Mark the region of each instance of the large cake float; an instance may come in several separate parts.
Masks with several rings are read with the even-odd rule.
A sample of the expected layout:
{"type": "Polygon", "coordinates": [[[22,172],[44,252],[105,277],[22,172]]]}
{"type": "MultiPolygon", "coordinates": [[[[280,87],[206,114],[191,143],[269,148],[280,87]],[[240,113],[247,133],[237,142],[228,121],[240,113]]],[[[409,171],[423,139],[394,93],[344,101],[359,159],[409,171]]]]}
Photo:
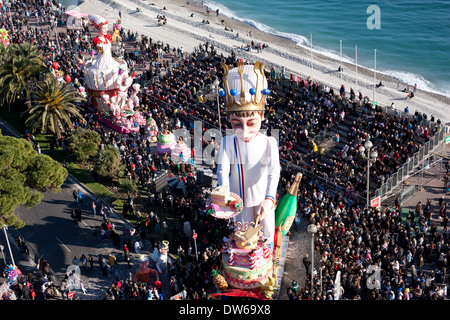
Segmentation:
{"type": "MultiPolygon", "coordinates": [[[[221,270],[214,270],[212,275],[217,289],[221,292],[230,292],[230,290],[246,290],[266,293],[272,290],[273,278],[274,269],[273,260],[273,256],[266,239],[263,238],[262,226],[259,225],[259,219],[249,225],[244,226],[244,230],[235,230],[233,234],[228,238],[224,239],[224,243],[222,249],[222,266],[221,270]]],[[[228,219],[240,213],[243,208],[243,201],[239,196],[229,191],[229,185],[222,185],[213,189],[206,204],[207,213],[217,218],[228,219]]]]}
{"type": "Polygon", "coordinates": [[[164,130],[158,135],[157,144],[157,149],[160,154],[165,154],[163,153],[171,154],[173,149],[175,148],[176,143],[174,134],[168,130],[164,130]]]}
{"type": "Polygon", "coordinates": [[[223,267],[222,274],[230,287],[247,290],[259,289],[268,282],[273,273],[273,269],[272,254],[265,240],[263,239],[260,227],[251,225],[247,230],[235,232],[228,242],[224,243],[222,259],[223,267]]]}

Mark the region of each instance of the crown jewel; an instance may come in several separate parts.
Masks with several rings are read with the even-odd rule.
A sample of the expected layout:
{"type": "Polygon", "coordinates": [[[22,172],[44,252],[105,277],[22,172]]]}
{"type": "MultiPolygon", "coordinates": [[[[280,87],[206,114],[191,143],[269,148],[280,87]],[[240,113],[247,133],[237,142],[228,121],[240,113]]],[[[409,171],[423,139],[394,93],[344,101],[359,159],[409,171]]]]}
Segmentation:
{"type": "Polygon", "coordinates": [[[265,64],[258,61],[253,64],[255,65],[246,65],[241,61],[237,63],[237,67],[232,68],[224,63],[222,65],[224,69],[224,75],[223,79],[224,89],[220,96],[225,96],[225,109],[227,113],[231,112],[254,111],[264,111],[265,107],[266,97],[270,92],[267,88],[267,82],[264,71],[265,64]]]}

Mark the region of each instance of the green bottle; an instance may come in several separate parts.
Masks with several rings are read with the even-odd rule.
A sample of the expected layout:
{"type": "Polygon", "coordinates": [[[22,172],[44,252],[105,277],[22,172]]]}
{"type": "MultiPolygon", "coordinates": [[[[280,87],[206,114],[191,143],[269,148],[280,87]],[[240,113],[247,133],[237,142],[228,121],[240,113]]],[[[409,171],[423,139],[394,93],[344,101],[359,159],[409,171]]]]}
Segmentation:
{"type": "Polygon", "coordinates": [[[302,174],[298,172],[294,181],[286,194],[282,198],[279,202],[277,207],[275,211],[275,227],[278,227],[281,232],[283,236],[287,234],[294,220],[297,210],[297,196],[302,174]]]}

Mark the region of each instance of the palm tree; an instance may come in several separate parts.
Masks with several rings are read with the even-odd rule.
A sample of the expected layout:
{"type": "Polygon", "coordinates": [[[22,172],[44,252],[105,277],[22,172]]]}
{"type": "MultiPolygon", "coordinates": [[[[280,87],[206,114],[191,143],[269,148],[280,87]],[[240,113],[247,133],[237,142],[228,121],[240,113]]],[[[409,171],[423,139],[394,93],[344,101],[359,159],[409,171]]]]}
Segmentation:
{"type": "Polygon", "coordinates": [[[29,109],[30,105],[30,94],[39,78],[40,75],[50,72],[48,68],[45,64],[41,52],[37,50],[36,46],[30,43],[26,43],[19,44],[14,44],[8,47],[8,49],[1,52],[2,55],[0,69],[0,101],[3,105],[8,104],[9,108],[11,104],[19,100],[24,99],[29,109]]]}
{"type": "Polygon", "coordinates": [[[0,62],[2,65],[4,61],[9,55],[9,51],[11,47],[12,46],[6,46],[5,44],[1,43],[0,46],[0,62]]]}
{"type": "Polygon", "coordinates": [[[32,107],[27,111],[28,117],[25,122],[32,132],[39,132],[43,134],[50,133],[55,134],[57,139],[61,139],[61,132],[63,132],[66,124],[72,127],[71,115],[72,115],[82,120],[82,115],[78,112],[77,102],[85,101],[85,99],[79,96],[78,92],[67,83],[61,83],[52,76],[48,76],[44,81],[37,84],[36,99],[32,101],[32,107]]]}

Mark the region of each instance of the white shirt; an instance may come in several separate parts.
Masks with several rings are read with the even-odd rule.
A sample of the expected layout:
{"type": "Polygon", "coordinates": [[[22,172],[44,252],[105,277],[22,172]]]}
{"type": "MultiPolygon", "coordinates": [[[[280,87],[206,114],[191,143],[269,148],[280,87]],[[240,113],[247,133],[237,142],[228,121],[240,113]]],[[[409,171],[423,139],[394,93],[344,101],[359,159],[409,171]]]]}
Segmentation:
{"type": "Polygon", "coordinates": [[[222,138],[220,149],[217,176],[218,174],[218,186],[229,184],[231,192],[235,193],[241,197],[245,207],[250,207],[257,206],[267,197],[271,198],[275,201],[276,194],[280,173],[279,151],[276,139],[273,137],[269,137],[259,132],[251,141],[246,143],[233,134],[222,138]]]}

